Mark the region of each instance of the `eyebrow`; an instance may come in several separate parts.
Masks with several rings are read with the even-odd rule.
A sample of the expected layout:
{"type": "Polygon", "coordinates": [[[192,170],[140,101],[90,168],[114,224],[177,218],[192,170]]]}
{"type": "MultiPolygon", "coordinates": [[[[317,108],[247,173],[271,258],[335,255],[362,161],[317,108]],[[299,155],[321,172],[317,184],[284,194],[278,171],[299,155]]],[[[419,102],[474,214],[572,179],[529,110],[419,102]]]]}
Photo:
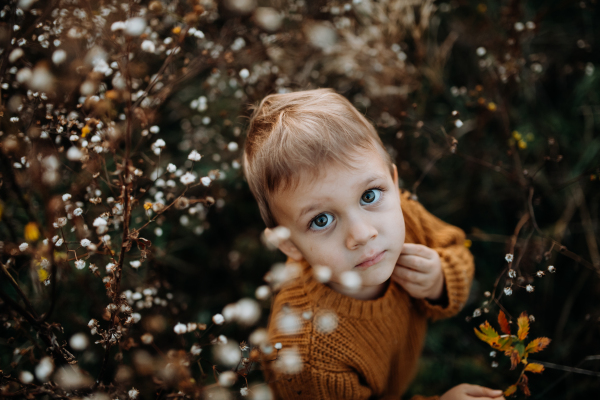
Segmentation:
{"type": "MultiPolygon", "coordinates": [[[[299,222],[300,220],[304,215],[321,207],[321,203],[319,202],[317,203],[313,203],[307,206],[302,209],[301,210],[298,217],[296,221],[299,222]]],[[[380,175],[372,175],[370,176],[364,180],[360,186],[364,187],[372,183],[372,182],[382,178],[382,176],[380,175]]]]}

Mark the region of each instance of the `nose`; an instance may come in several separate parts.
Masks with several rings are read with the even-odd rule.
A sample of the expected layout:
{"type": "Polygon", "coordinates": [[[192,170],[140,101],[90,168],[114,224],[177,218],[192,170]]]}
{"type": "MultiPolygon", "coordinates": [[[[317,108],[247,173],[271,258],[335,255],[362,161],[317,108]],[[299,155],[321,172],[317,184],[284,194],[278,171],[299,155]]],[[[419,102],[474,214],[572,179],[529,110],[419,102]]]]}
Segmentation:
{"type": "Polygon", "coordinates": [[[345,241],[345,244],[348,249],[352,250],[364,245],[369,241],[377,237],[378,233],[377,229],[373,225],[366,216],[357,216],[350,219],[345,241]]]}

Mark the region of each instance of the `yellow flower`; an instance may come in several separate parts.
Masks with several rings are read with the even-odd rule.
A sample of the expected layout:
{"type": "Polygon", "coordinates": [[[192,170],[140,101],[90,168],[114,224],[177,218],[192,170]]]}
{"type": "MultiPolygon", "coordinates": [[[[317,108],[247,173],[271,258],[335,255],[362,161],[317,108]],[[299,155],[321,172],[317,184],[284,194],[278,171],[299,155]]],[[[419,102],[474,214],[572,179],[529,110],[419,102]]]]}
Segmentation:
{"type": "Polygon", "coordinates": [[[179,34],[181,31],[181,27],[179,26],[177,26],[173,28],[172,31],[175,34],[179,34]]]}
{"type": "Polygon", "coordinates": [[[470,248],[472,245],[472,241],[470,239],[466,239],[464,243],[464,245],[466,248],[470,248]]]}
{"type": "Polygon", "coordinates": [[[517,131],[513,131],[512,134],[513,138],[518,141],[520,141],[522,139],[522,135],[517,131]]]}
{"type": "Polygon", "coordinates": [[[494,102],[490,102],[489,104],[488,102],[488,110],[492,111],[496,111],[497,107],[495,103],[494,102]]]}
{"type": "Polygon", "coordinates": [[[29,242],[33,242],[39,239],[40,235],[39,228],[38,228],[36,223],[34,222],[30,222],[25,226],[24,231],[25,240],[29,242]]]}
{"type": "Polygon", "coordinates": [[[87,125],[83,127],[81,134],[82,138],[85,138],[88,133],[90,133],[91,130],[89,126],[87,125]]]}
{"type": "Polygon", "coordinates": [[[153,205],[151,202],[146,202],[144,205],[144,209],[147,210],[151,209],[153,205]]]}
{"type": "Polygon", "coordinates": [[[519,148],[524,149],[528,148],[527,147],[527,143],[525,141],[521,140],[519,140],[518,143],[519,148]]]}
{"type": "Polygon", "coordinates": [[[44,282],[48,277],[49,276],[47,271],[45,269],[41,268],[40,267],[37,271],[38,273],[38,277],[40,282],[44,282]]]}

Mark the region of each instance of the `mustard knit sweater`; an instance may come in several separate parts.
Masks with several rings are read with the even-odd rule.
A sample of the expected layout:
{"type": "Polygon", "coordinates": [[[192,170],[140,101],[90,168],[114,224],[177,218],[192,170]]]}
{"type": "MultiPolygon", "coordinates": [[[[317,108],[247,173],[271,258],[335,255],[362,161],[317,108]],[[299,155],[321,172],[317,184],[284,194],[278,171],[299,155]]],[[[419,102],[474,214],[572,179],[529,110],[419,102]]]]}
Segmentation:
{"type": "MultiPolygon", "coordinates": [[[[416,373],[418,359],[425,339],[428,319],[434,320],[455,315],[467,301],[474,270],[473,256],[465,246],[465,235],[461,229],[445,223],[431,214],[407,192],[401,192],[401,205],[405,221],[407,243],[423,244],[438,251],[441,259],[447,297],[441,306],[411,298],[401,286],[391,281],[381,297],[371,300],[358,300],[336,292],[313,277],[312,268],[305,262],[300,264],[301,275],[288,282],[275,297],[270,316],[268,330],[271,343],[281,343],[283,349],[264,358],[265,376],[277,399],[400,399],[416,373]],[[285,331],[284,327],[291,322],[299,323],[300,330],[285,331]]],[[[413,400],[424,398],[416,395],[413,400]]]]}

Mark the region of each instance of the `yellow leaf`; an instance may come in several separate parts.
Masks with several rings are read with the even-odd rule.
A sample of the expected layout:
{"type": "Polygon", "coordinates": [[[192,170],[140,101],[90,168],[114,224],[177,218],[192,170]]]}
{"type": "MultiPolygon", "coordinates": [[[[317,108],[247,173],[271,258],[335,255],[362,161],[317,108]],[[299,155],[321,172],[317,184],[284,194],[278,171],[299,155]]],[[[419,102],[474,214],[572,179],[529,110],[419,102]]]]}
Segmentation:
{"type": "Polygon", "coordinates": [[[504,391],[504,396],[508,396],[507,397],[512,395],[515,394],[515,393],[517,389],[517,385],[514,384],[510,386],[504,391]]]}
{"type": "Polygon", "coordinates": [[[547,347],[551,341],[552,340],[546,337],[541,337],[536,339],[535,339],[528,344],[525,350],[526,353],[535,353],[541,351],[547,347]]]}
{"type": "Polygon", "coordinates": [[[40,282],[42,282],[48,279],[48,273],[45,269],[41,268],[39,268],[37,272],[38,272],[38,277],[40,282]]]}
{"type": "Polygon", "coordinates": [[[179,34],[181,31],[181,27],[177,26],[173,28],[172,31],[175,34],[179,34]]]}
{"type": "Polygon", "coordinates": [[[25,226],[24,230],[24,234],[25,240],[29,242],[33,242],[39,239],[40,234],[39,229],[36,223],[34,222],[30,222],[25,226]]]}
{"type": "Polygon", "coordinates": [[[540,373],[544,370],[544,366],[540,364],[534,363],[530,363],[525,367],[524,371],[527,371],[535,373],[540,373]]]}
{"type": "Polygon", "coordinates": [[[527,337],[529,330],[529,320],[528,316],[526,312],[523,312],[519,317],[517,322],[518,326],[518,331],[517,335],[519,339],[519,340],[523,340],[527,337]]]}

